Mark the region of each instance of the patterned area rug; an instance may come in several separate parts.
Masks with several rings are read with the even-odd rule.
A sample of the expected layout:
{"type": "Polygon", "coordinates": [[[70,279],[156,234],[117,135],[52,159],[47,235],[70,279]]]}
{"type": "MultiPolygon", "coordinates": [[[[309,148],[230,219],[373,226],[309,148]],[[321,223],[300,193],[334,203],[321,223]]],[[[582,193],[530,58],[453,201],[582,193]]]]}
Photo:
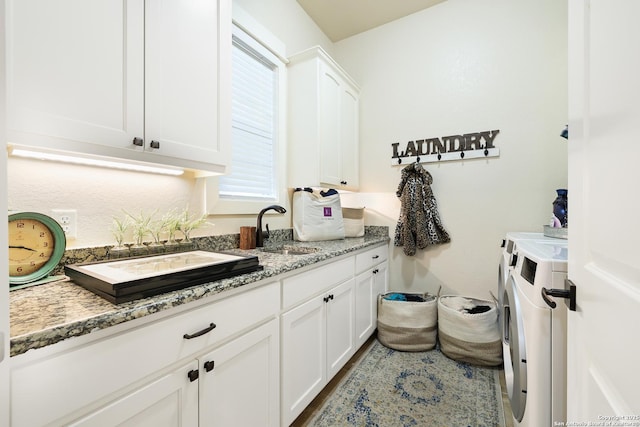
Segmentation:
{"type": "Polygon", "coordinates": [[[437,349],[424,352],[401,352],[385,347],[375,339],[358,364],[349,372],[308,425],[318,427],[355,426],[404,427],[414,426],[443,427],[488,427],[505,426],[498,368],[479,367],[457,362],[446,357],[437,349]]]}

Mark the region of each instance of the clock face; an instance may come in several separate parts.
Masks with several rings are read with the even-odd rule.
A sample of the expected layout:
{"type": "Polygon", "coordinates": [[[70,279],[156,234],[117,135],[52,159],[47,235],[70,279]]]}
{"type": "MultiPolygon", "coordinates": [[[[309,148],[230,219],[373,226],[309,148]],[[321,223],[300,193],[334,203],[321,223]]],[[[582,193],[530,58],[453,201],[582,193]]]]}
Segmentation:
{"type": "Polygon", "coordinates": [[[66,244],[64,233],[56,221],[49,217],[40,214],[30,213],[10,214],[8,231],[9,243],[9,269],[10,283],[15,284],[27,283],[44,277],[54,269],[62,257],[66,244]]]}

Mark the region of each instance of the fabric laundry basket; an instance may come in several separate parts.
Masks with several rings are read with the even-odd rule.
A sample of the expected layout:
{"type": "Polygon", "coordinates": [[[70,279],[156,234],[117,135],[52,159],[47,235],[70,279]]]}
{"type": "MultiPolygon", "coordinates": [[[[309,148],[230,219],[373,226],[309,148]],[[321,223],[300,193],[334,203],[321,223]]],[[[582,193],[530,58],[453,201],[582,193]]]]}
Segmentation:
{"type": "Polygon", "coordinates": [[[364,236],[364,208],[356,208],[342,207],[342,214],[344,226],[345,233],[345,237],[360,237],[364,236]]]}
{"type": "Polygon", "coordinates": [[[498,323],[498,311],[495,302],[457,296],[441,296],[438,301],[438,331],[441,351],[448,357],[457,361],[483,366],[496,366],[502,364],[502,349],[500,333],[498,323]]]}
{"type": "Polygon", "coordinates": [[[387,347],[402,351],[423,351],[432,349],[436,346],[437,326],[437,299],[434,295],[421,294],[387,293],[378,296],[378,340],[387,347]]]}

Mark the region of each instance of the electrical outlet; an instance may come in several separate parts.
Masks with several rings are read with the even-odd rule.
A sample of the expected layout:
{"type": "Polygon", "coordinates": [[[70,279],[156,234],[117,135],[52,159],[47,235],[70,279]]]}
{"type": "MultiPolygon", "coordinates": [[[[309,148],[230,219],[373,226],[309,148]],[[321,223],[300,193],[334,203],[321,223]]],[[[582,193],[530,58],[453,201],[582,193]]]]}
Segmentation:
{"type": "Polygon", "coordinates": [[[73,239],[77,238],[77,210],[73,209],[52,209],[52,216],[61,226],[64,232],[67,239],[73,239]]]}

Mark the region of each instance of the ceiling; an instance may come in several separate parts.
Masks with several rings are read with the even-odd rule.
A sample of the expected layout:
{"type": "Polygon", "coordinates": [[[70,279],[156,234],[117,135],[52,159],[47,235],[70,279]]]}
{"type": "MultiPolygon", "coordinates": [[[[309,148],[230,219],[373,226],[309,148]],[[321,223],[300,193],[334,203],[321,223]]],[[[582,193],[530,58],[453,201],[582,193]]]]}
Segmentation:
{"type": "Polygon", "coordinates": [[[445,1],[446,0],[296,0],[330,39],[335,42],[406,16],[445,1]]]}

